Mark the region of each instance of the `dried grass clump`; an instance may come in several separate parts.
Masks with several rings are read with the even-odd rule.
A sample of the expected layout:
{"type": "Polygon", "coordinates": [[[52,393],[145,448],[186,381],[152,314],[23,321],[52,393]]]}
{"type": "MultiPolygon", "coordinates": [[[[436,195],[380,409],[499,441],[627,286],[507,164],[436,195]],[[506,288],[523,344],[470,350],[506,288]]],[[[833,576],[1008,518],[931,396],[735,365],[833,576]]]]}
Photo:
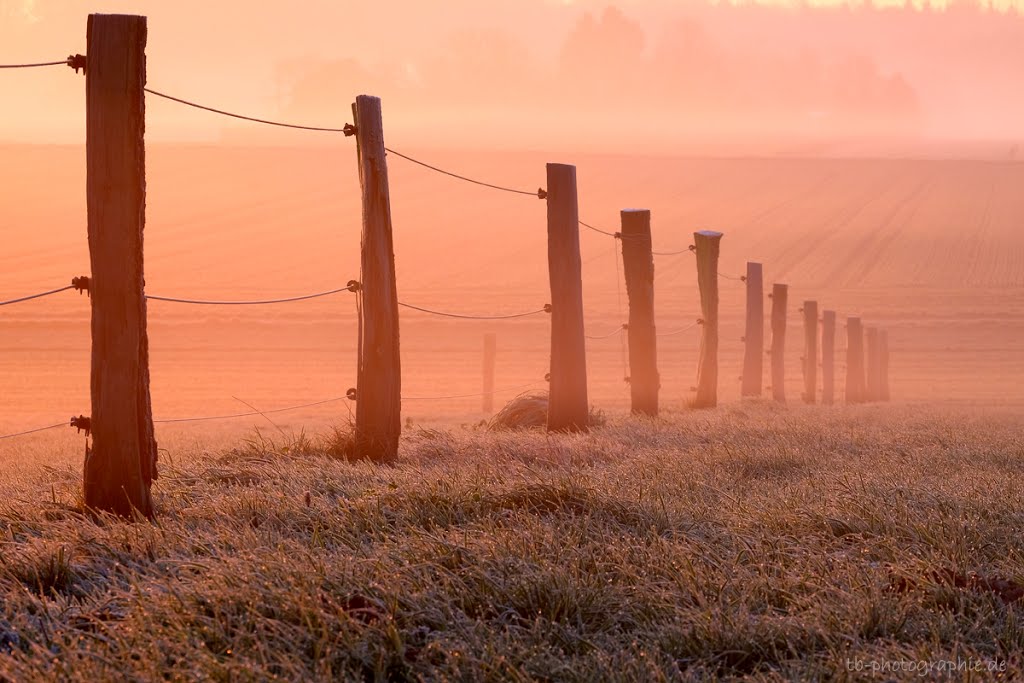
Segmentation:
{"type": "MultiPolygon", "coordinates": [[[[511,430],[541,428],[547,425],[549,397],[548,392],[527,392],[514,398],[492,417],[486,426],[490,430],[511,430]]],[[[602,410],[591,407],[588,418],[588,427],[603,427],[607,422],[606,416],[602,410]]]]}

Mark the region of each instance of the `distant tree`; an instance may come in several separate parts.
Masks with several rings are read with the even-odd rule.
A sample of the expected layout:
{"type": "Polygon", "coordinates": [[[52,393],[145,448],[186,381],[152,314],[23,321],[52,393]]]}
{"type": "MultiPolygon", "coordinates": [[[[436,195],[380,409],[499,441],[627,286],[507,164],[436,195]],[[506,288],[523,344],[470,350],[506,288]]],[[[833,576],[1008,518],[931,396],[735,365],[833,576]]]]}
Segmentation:
{"type": "Polygon", "coordinates": [[[645,34],[640,24],[630,19],[618,7],[610,6],[605,9],[597,20],[588,12],[584,14],[563,43],[560,58],[560,72],[564,81],[576,89],[576,93],[590,99],[610,96],[625,86],[632,84],[644,73],[645,34]]]}

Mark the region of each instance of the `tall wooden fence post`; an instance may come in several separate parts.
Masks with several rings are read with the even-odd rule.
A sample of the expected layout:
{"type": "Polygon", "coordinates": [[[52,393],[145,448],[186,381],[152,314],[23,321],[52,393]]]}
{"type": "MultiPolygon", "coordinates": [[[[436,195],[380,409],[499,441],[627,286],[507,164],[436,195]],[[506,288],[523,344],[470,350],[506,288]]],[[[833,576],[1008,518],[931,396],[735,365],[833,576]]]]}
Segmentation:
{"type": "Polygon", "coordinates": [[[380,462],[391,462],[396,459],[401,428],[401,379],[398,306],[388,177],[380,98],[362,95],[356,98],[353,108],[359,174],[362,196],[361,277],[362,314],[356,399],[356,422],[355,429],[356,455],[380,462]]]}
{"type": "Polygon", "coordinates": [[[83,481],[85,505],[91,509],[111,512],[127,517],[139,514],[152,518],[151,482],[156,478],[157,445],[155,441],[150,398],[146,299],[144,294],[143,235],[145,219],[145,102],[147,22],[142,16],[92,14],[88,17],[87,36],[86,102],[88,239],[92,274],[90,284],[92,313],[91,418],[92,447],[86,450],[83,481]]]}
{"type": "Polygon", "coordinates": [[[629,307],[628,330],[629,370],[632,414],[658,416],[660,380],[657,365],[656,332],[654,313],[654,264],[652,252],[651,215],[649,210],[629,209],[621,211],[621,232],[622,254],[629,307]]]}
{"type": "Polygon", "coordinates": [[[805,301],[802,309],[804,321],[804,353],[803,368],[804,386],[803,399],[805,403],[810,404],[816,403],[818,355],[818,303],[814,301],[805,301]]]}
{"type": "Polygon", "coordinates": [[[881,396],[879,339],[877,327],[867,327],[865,332],[867,353],[866,386],[865,399],[870,402],[875,402],[880,400],[881,396]]]}
{"type": "Polygon", "coordinates": [[[744,360],[741,393],[743,397],[758,397],[762,394],[764,341],[763,267],[760,263],[748,262],[745,281],[746,287],[746,319],[744,341],[744,360]]]}
{"type": "Polygon", "coordinates": [[[880,400],[887,402],[891,401],[889,370],[889,342],[887,330],[882,330],[879,337],[880,351],[881,395],[880,400]]]}
{"type": "Polygon", "coordinates": [[[587,389],[585,341],[583,309],[576,168],[571,165],[547,164],[547,211],[549,276],[552,300],[551,325],[551,356],[548,422],[548,431],[581,431],[587,429],[589,413],[587,389]]]}
{"type": "Polygon", "coordinates": [[[785,343],[787,316],[788,284],[774,284],[772,293],[771,320],[772,333],[771,350],[771,374],[773,400],[785,404],[785,343]]]}
{"type": "Polygon", "coordinates": [[[719,283],[718,266],[722,233],[711,231],[699,231],[694,233],[698,280],[701,298],[702,316],[702,333],[697,383],[697,391],[693,406],[697,408],[715,407],[717,403],[719,327],[718,323],[719,307],[719,283]]]}
{"type": "Polygon", "coordinates": [[[493,414],[494,406],[495,370],[496,360],[496,333],[485,333],[484,338],[483,367],[483,386],[482,411],[485,415],[489,415],[493,414]]]}
{"type": "Polygon", "coordinates": [[[822,401],[823,405],[833,405],[835,396],[835,346],[836,324],[836,311],[825,310],[822,317],[822,380],[823,384],[822,401]]]}
{"type": "Polygon", "coordinates": [[[863,329],[861,319],[857,317],[848,317],[847,322],[847,352],[845,397],[848,404],[862,403],[864,399],[865,388],[864,357],[864,344],[863,329]]]}

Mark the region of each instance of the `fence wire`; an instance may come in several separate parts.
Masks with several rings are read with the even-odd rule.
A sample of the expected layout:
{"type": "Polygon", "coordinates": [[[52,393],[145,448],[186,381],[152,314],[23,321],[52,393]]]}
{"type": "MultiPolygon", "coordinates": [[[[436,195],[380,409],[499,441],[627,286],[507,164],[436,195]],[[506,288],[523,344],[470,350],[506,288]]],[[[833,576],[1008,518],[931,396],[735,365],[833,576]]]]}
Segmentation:
{"type": "Polygon", "coordinates": [[[433,171],[470,183],[489,188],[505,192],[536,197],[543,199],[547,197],[546,193],[542,188],[535,191],[529,191],[516,189],[498,185],[474,179],[449,171],[440,168],[399,152],[385,146],[386,152],[392,154],[433,171]]]}
{"type": "Polygon", "coordinates": [[[698,322],[685,327],[677,329],[667,332],[660,332],[655,336],[671,336],[679,334],[693,329],[699,326],[701,324],[698,322]]]}
{"type": "Polygon", "coordinates": [[[402,302],[398,302],[399,306],[425,313],[438,316],[462,319],[481,320],[499,320],[521,318],[538,314],[548,312],[548,307],[521,313],[505,315],[475,315],[459,314],[434,310],[425,308],[402,302]]]}
{"type": "Polygon", "coordinates": [[[613,331],[609,333],[602,335],[585,335],[586,339],[593,340],[602,340],[610,338],[625,331],[626,328],[624,326],[620,326],[613,331]]]}
{"type": "Polygon", "coordinates": [[[340,288],[317,293],[286,298],[259,300],[202,300],[150,295],[145,296],[149,300],[197,305],[238,306],[247,305],[263,305],[287,303],[308,300],[332,295],[351,290],[348,286],[340,288]]]}
{"type": "MultiPolygon", "coordinates": [[[[579,225],[585,228],[603,235],[612,237],[619,240],[634,239],[638,236],[626,236],[616,232],[611,232],[597,227],[584,221],[580,220],[579,225]]],[[[693,250],[689,248],[675,251],[651,251],[652,255],[659,256],[673,256],[685,253],[693,250]]]]}
{"type": "Polygon", "coordinates": [[[74,285],[69,285],[67,286],[51,290],[14,299],[4,301],[0,301],[0,306],[4,306],[41,298],[69,290],[75,289],[74,285]]]}
{"type": "Polygon", "coordinates": [[[198,109],[237,119],[280,127],[314,131],[338,133],[345,133],[351,129],[313,126],[282,122],[247,116],[215,108],[166,94],[162,92],[146,87],[144,91],[155,96],[198,109]]]}
{"type": "Polygon", "coordinates": [[[0,436],[0,440],[11,439],[37,433],[55,429],[61,427],[69,426],[67,422],[59,423],[47,426],[28,430],[16,433],[4,435],[0,436]]]}
{"type": "Polygon", "coordinates": [[[469,394],[440,396],[428,397],[401,397],[401,401],[422,401],[449,400],[471,398],[481,398],[490,394],[505,393],[537,386],[541,383],[539,382],[531,382],[531,383],[510,387],[499,388],[489,392],[484,392],[469,394]]]}
{"type": "Polygon", "coordinates": [[[0,69],[16,69],[33,68],[53,66],[63,65],[65,66],[69,65],[69,59],[66,59],[58,61],[35,63],[11,64],[0,64],[0,69]]]}
{"type": "Polygon", "coordinates": [[[229,419],[257,416],[268,414],[274,414],[315,407],[332,403],[348,399],[345,397],[336,397],[315,402],[268,410],[258,410],[242,413],[208,416],[177,418],[155,419],[152,421],[156,424],[161,424],[195,422],[229,419]]]}

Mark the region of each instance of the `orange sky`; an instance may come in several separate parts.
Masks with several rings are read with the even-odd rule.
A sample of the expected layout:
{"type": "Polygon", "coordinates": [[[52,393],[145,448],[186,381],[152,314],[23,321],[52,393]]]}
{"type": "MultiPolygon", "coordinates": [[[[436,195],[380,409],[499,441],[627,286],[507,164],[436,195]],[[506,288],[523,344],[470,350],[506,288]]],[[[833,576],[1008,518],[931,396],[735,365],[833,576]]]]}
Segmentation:
{"type": "MultiPolygon", "coordinates": [[[[964,3],[931,11],[865,9],[863,3],[816,2],[841,9],[799,9],[786,2],[744,4],[637,0],[457,0],[360,3],[308,0],[302,3],[97,1],[84,3],[61,0],[0,0],[0,62],[49,60],[84,51],[85,16],[90,11],[142,13],[149,15],[149,84],[154,88],[237,111],[322,125],[343,124],[352,95],[365,92],[382,95],[390,134],[439,143],[510,146],[563,144],[613,148],[619,143],[669,147],[709,141],[872,139],[903,141],[925,139],[1017,140],[1024,107],[1018,72],[1024,63],[1024,20],[1020,14],[979,11],[964,3]],[[635,124],[608,134],[626,120],[635,124]]],[[[63,69],[3,73],[4,106],[0,111],[0,141],[79,142],[83,139],[82,79],[63,69]]],[[[165,103],[150,101],[148,117],[150,140],[261,141],[262,132],[165,103]]],[[[1012,0],[999,0],[994,7],[1011,8],[1012,0]]]]}

